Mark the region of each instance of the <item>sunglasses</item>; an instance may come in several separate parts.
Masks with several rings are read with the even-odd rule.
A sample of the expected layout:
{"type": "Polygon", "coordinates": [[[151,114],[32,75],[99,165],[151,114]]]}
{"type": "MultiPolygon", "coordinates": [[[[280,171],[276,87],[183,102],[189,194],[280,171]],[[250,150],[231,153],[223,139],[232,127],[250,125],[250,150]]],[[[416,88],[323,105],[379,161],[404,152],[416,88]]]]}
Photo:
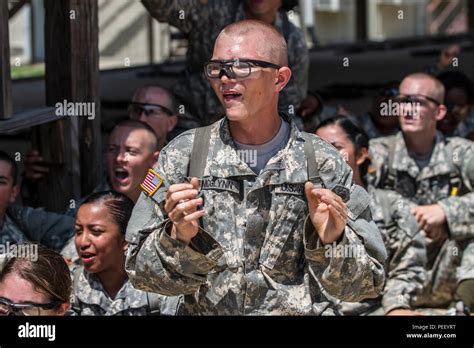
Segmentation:
{"type": "Polygon", "coordinates": [[[143,112],[147,117],[152,116],[160,116],[166,114],[169,116],[173,116],[173,112],[168,108],[164,106],[157,104],[140,103],[136,102],[131,102],[133,103],[129,103],[128,110],[131,119],[139,119],[143,112]]]}
{"type": "Polygon", "coordinates": [[[415,103],[419,104],[423,106],[427,106],[428,102],[432,102],[433,103],[437,105],[435,106],[440,106],[441,104],[442,103],[433,98],[428,96],[418,94],[416,95],[399,95],[393,99],[395,100],[393,101],[400,103],[407,103],[411,104],[415,103]]]}
{"type": "Polygon", "coordinates": [[[218,79],[225,75],[231,79],[248,77],[252,73],[252,68],[257,67],[279,69],[281,68],[281,66],[268,62],[259,60],[245,59],[236,59],[232,60],[212,60],[206,63],[205,62],[204,70],[206,77],[210,79],[218,79]]]}
{"type": "Polygon", "coordinates": [[[25,303],[17,304],[19,303],[14,303],[5,298],[0,298],[0,316],[15,315],[33,316],[37,316],[41,315],[41,310],[50,310],[58,307],[64,302],[60,301],[55,301],[48,303],[44,304],[32,303],[25,303]]]}

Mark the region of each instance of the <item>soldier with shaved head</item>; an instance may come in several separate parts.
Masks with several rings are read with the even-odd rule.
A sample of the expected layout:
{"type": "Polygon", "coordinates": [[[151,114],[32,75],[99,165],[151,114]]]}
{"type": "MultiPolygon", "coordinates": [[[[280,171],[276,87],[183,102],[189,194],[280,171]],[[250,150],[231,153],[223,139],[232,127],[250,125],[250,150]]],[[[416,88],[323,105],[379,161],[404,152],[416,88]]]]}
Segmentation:
{"type": "Polygon", "coordinates": [[[173,91],[183,105],[185,113],[179,115],[179,127],[195,128],[192,124],[207,125],[223,116],[222,105],[216,97],[208,81],[202,73],[202,67],[212,54],[215,40],[222,29],[232,23],[247,19],[259,20],[270,25],[280,32],[289,48],[287,56],[289,66],[293,73],[287,85],[280,95],[279,105],[282,110],[292,111],[295,115],[303,100],[308,102],[304,109],[309,114],[314,111],[314,107],[309,106],[314,97],[307,97],[309,58],[307,45],[302,31],[291,22],[287,14],[282,8],[282,0],[142,0],[143,4],[152,16],[161,22],[165,22],[179,29],[188,38],[187,65],[186,72],[173,88],[173,91]]]}
{"type": "Polygon", "coordinates": [[[372,162],[374,167],[369,180],[373,186],[397,191],[413,203],[412,213],[417,220],[420,228],[425,233],[428,252],[427,280],[422,293],[417,298],[417,307],[446,307],[454,300],[461,300],[472,308],[474,289],[474,214],[474,144],[470,141],[455,137],[447,138],[437,130],[437,123],[445,117],[447,111],[444,102],[444,88],[440,81],[429,75],[422,73],[416,73],[405,77],[400,86],[400,94],[395,100],[403,111],[399,119],[401,131],[393,136],[379,138],[371,140],[370,149],[372,162]]]}
{"type": "Polygon", "coordinates": [[[291,77],[292,71],[287,65],[286,44],[281,34],[270,25],[257,21],[247,20],[227,26],[217,37],[212,57],[205,65],[204,72],[225,111],[225,117],[212,125],[183,133],[169,143],[160,154],[159,160],[142,184],[143,191],[135,207],[127,229],[127,239],[130,244],[125,267],[135,287],[169,296],[185,295],[178,314],[235,315],[285,315],[334,314],[335,310],[327,294],[350,301],[378,297],[384,282],[383,265],[386,253],[380,234],[372,220],[367,192],[353,184],[351,170],[336,150],[316,136],[299,131],[291,117],[278,111],[279,96],[291,77]]]}

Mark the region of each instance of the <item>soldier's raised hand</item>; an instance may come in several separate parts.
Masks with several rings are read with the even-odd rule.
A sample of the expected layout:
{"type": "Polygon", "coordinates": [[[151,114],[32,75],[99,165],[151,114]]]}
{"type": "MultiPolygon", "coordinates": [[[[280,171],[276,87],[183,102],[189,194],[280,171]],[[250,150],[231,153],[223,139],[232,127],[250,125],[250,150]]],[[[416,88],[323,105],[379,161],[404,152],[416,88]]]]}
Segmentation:
{"type": "Polygon", "coordinates": [[[171,232],[171,237],[184,242],[189,243],[194,236],[198,233],[199,225],[199,220],[205,213],[204,209],[199,210],[197,209],[203,202],[202,198],[196,198],[199,192],[199,182],[197,178],[192,178],[191,183],[175,184],[170,186],[167,192],[165,202],[164,208],[173,224],[171,232]]]}
{"type": "Polygon", "coordinates": [[[319,237],[323,244],[329,244],[339,239],[343,232],[347,223],[347,209],[346,205],[340,197],[330,190],[321,188],[315,188],[313,184],[308,181],[305,185],[305,193],[307,198],[309,210],[309,214],[314,227],[319,236],[319,237]]]}

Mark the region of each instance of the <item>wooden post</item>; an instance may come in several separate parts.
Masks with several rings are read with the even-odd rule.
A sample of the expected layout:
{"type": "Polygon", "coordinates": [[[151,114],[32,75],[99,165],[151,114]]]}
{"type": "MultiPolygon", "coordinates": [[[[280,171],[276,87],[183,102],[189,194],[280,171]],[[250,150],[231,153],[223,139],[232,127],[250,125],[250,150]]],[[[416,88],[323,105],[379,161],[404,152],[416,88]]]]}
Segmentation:
{"type": "Polygon", "coordinates": [[[471,31],[469,32],[474,33],[474,2],[472,1],[466,1],[467,5],[468,26],[468,31],[471,31]]]}
{"type": "Polygon", "coordinates": [[[46,101],[48,106],[54,106],[58,103],[87,103],[87,108],[93,105],[94,116],[73,114],[62,120],[37,127],[35,135],[37,146],[46,161],[51,163],[49,174],[39,189],[40,204],[50,210],[61,211],[68,207],[73,199],[76,205],[79,198],[91,192],[98,183],[102,174],[101,144],[99,104],[98,27],[98,11],[97,0],[45,0],[45,33],[46,101]]]}
{"type": "Polygon", "coordinates": [[[9,32],[8,23],[9,14],[8,11],[8,1],[0,1],[0,119],[7,119],[11,117],[12,113],[11,83],[10,66],[9,32]]]}
{"type": "Polygon", "coordinates": [[[367,0],[357,0],[355,4],[356,8],[356,39],[359,40],[366,40],[367,38],[367,20],[368,22],[367,13],[367,0]]]}

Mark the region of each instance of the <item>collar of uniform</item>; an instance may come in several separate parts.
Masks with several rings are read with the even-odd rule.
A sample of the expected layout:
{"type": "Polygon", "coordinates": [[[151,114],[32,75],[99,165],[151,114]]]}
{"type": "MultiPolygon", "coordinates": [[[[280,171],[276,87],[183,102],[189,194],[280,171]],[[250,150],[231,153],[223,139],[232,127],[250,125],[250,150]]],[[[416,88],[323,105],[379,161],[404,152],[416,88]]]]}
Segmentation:
{"type": "Polygon", "coordinates": [[[146,293],[142,291],[137,290],[132,287],[128,279],[124,283],[113,300],[106,293],[100,280],[97,275],[85,271],[83,267],[81,267],[80,275],[75,290],[75,296],[82,302],[88,304],[96,305],[108,312],[108,314],[118,313],[129,308],[139,308],[145,306],[147,303],[146,293]],[[114,302],[114,308],[111,307],[114,302]]]}
{"type": "MultiPolygon", "coordinates": [[[[307,181],[307,174],[306,161],[304,151],[304,140],[301,133],[292,119],[287,115],[282,112],[281,116],[284,120],[290,123],[290,135],[289,140],[284,149],[271,158],[260,175],[267,178],[266,183],[271,184],[294,183],[301,183],[307,181]]],[[[231,136],[227,118],[222,118],[214,127],[220,127],[218,132],[213,127],[210,143],[216,146],[210,146],[208,158],[210,159],[209,163],[205,171],[205,175],[217,177],[248,176],[256,176],[254,172],[240,159],[236,151],[237,148],[231,136]],[[229,165],[222,165],[226,163],[229,165]]]]}
{"type": "Polygon", "coordinates": [[[0,237],[0,243],[5,244],[6,242],[15,243],[27,242],[30,239],[26,236],[28,231],[24,231],[24,226],[19,226],[17,221],[22,222],[24,217],[23,213],[24,209],[17,205],[12,205],[7,208],[3,223],[0,227],[1,236],[0,237]]]}
{"type": "Polygon", "coordinates": [[[450,165],[451,161],[447,159],[448,154],[445,153],[445,139],[442,133],[438,131],[436,133],[436,138],[434,148],[428,166],[424,168],[421,172],[414,159],[410,157],[403,137],[403,133],[401,131],[396,134],[395,151],[393,163],[394,168],[398,171],[403,171],[408,173],[412,177],[421,180],[431,176],[435,173],[437,175],[450,173],[452,169],[450,165]]]}

